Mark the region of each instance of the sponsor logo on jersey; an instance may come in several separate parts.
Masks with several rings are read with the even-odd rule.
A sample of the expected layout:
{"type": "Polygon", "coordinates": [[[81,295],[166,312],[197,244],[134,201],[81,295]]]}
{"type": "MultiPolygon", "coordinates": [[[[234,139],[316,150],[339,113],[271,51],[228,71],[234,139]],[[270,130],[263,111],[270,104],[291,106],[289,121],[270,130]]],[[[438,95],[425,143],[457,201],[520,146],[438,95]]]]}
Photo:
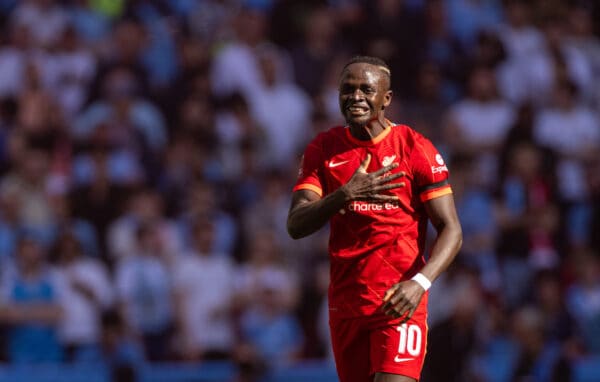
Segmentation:
{"type": "Polygon", "coordinates": [[[415,359],[413,358],[401,358],[397,355],[394,359],[394,362],[398,363],[403,362],[411,361],[415,359]]]}
{"type": "Polygon", "coordinates": [[[385,211],[394,210],[400,208],[399,202],[394,202],[374,203],[359,201],[354,201],[349,204],[347,209],[354,212],[385,211]]]}
{"type": "Polygon", "coordinates": [[[445,170],[447,173],[448,169],[446,165],[441,165],[443,166],[431,166],[431,170],[433,174],[440,173],[444,172],[445,170]]]}
{"type": "Polygon", "coordinates": [[[382,165],[385,167],[393,163],[393,162],[396,158],[396,155],[393,155],[389,156],[384,156],[383,160],[382,161],[382,165]]]}

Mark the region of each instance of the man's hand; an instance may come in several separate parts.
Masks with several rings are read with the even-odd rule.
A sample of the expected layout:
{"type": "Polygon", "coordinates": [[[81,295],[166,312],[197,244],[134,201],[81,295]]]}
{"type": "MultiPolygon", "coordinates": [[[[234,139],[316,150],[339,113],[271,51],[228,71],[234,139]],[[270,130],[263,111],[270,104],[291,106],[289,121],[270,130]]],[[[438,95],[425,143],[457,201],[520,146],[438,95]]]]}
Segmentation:
{"type": "Polygon", "coordinates": [[[389,183],[398,178],[405,176],[404,172],[383,176],[386,173],[399,166],[396,162],[371,173],[367,173],[367,169],[371,160],[371,155],[367,153],[367,156],[350,179],[341,189],[344,194],[347,201],[355,200],[375,202],[384,202],[397,201],[398,197],[394,195],[384,194],[385,191],[406,186],[404,182],[396,183],[389,183]]]}
{"type": "Polygon", "coordinates": [[[418,306],[425,291],[421,285],[415,281],[411,280],[407,280],[395,284],[387,290],[384,296],[382,309],[386,315],[396,318],[404,317],[400,323],[404,323],[410,319],[418,306]]]}

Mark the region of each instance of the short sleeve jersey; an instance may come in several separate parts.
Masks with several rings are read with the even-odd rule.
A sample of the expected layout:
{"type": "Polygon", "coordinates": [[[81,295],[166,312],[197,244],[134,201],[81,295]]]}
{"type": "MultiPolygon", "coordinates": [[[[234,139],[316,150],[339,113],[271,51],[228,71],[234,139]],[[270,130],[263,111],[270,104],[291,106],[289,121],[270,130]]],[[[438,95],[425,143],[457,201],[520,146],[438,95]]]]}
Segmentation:
{"type": "Polygon", "coordinates": [[[405,125],[390,126],[374,139],[366,141],[359,140],[352,136],[349,129],[344,127],[335,127],[318,135],[306,148],[294,191],[305,189],[324,196],[334,191],[347,182],[370,152],[372,158],[367,172],[373,172],[392,163],[399,163],[390,173],[405,172],[405,176],[391,182],[404,182],[406,186],[385,192],[399,196],[397,202],[376,203],[359,201],[350,202],[331,218],[329,248],[331,264],[331,280],[329,292],[330,315],[338,318],[367,316],[377,314],[386,290],[399,281],[409,279],[421,269],[425,262],[424,253],[427,224],[424,202],[452,192],[448,180],[448,170],[441,155],[429,140],[405,125]]]}

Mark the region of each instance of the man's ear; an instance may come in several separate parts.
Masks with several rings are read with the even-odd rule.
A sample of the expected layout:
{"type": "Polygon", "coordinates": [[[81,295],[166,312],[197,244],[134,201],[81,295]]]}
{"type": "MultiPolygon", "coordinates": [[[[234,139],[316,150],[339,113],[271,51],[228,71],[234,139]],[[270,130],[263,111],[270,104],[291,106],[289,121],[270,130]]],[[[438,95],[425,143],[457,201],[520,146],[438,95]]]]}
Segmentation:
{"type": "Polygon", "coordinates": [[[388,90],[385,95],[384,98],[384,102],[382,106],[382,111],[386,107],[390,105],[393,96],[393,92],[390,90],[388,90]]]}

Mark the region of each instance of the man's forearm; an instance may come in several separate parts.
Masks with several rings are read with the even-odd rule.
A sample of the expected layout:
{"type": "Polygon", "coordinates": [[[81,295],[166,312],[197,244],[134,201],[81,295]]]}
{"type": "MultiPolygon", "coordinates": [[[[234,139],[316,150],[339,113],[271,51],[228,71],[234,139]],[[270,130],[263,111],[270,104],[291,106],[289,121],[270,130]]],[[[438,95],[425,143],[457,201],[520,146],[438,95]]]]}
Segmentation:
{"type": "Polygon", "coordinates": [[[287,225],[287,229],[290,236],[294,239],[302,238],[311,234],[318,230],[326,224],[333,215],[343,208],[346,202],[346,195],[341,188],[321,199],[315,200],[308,200],[295,203],[288,216],[287,225]]]}
{"type": "Polygon", "coordinates": [[[378,203],[397,201],[397,196],[386,194],[387,191],[405,186],[405,182],[393,183],[391,181],[406,176],[404,172],[386,175],[385,174],[398,167],[398,163],[393,163],[374,172],[366,173],[372,156],[368,154],[348,182],[340,187],[335,191],[321,199],[319,195],[311,191],[296,191],[293,196],[292,207],[288,216],[287,228],[291,238],[298,239],[304,237],[316,231],[325,225],[349,200],[363,200],[378,203]]]}
{"type": "Polygon", "coordinates": [[[426,265],[419,271],[432,282],[449,266],[462,246],[462,232],[459,224],[450,224],[438,228],[438,235],[433,245],[429,259],[426,265]]]}

